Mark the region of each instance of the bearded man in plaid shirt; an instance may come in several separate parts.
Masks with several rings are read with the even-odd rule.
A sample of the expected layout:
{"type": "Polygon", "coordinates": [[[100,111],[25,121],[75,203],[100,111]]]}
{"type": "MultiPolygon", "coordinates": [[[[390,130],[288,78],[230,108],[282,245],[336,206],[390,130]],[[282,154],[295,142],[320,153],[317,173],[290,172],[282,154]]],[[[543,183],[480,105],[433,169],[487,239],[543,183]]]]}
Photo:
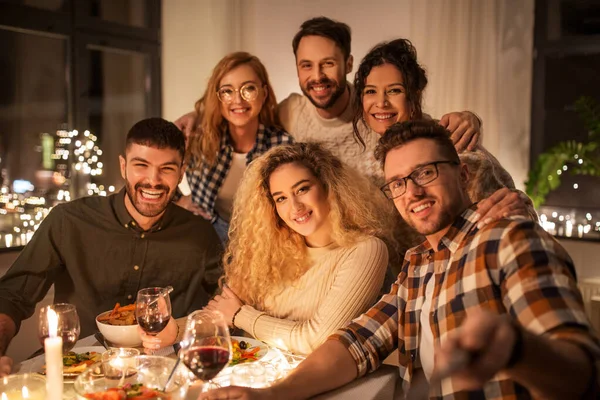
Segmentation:
{"type": "Polygon", "coordinates": [[[391,290],[371,309],[332,336],[283,381],[267,389],[226,388],[205,395],[205,399],[249,399],[304,398],[339,387],[378,368],[388,355],[399,348],[399,369],[404,393],[408,393],[420,374],[424,374],[430,383],[429,397],[439,399],[523,399],[538,398],[561,399],[597,398],[597,363],[600,358],[600,346],[585,315],[581,296],[577,288],[573,263],[566,251],[535,222],[524,219],[501,219],[479,228],[477,222],[476,205],[471,204],[465,190],[469,172],[460,163],[447,131],[433,121],[411,121],[391,126],[380,141],[375,155],[383,166],[387,183],[382,189],[408,223],[427,238],[423,243],[407,252],[402,270],[391,290]]]}

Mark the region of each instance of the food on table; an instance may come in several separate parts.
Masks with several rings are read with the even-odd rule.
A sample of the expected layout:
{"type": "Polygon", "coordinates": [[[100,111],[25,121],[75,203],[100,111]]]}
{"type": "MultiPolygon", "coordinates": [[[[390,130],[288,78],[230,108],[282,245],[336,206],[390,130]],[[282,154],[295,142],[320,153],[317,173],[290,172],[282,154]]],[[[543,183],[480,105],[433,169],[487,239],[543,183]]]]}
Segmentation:
{"type": "Polygon", "coordinates": [[[117,302],[115,306],[110,313],[106,313],[98,317],[98,321],[104,323],[111,325],[136,325],[137,323],[135,315],[136,303],[124,306],[120,306],[117,302]]]}
{"type": "Polygon", "coordinates": [[[239,341],[235,339],[231,339],[233,351],[232,359],[229,365],[236,365],[238,364],[256,361],[258,360],[257,354],[260,350],[260,346],[251,347],[251,344],[245,341],[239,341]]]}
{"type": "MultiPolygon", "coordinates": [[[[93,351],[90,352],[78,353],[71,351],[63,356],[63,375],[73,375],[78,374],[84,371],[88,366],[93,364],[101,360],[101,354],[93,351]]],[[[42,373],[46,374],[45,373],[46,369],[46,365],[44,365],[42,373]]]]}
{"type": "Polygon", "coordinates": [[[146,399],[169,400],[171,397],[164,392],[156,389],[149,388],[141,384],[127,384],[121,387],[111,388],[106,391],[86,394],[84,398],[95,400],[124,400],[128,399],[135,400],[146,399]]]}

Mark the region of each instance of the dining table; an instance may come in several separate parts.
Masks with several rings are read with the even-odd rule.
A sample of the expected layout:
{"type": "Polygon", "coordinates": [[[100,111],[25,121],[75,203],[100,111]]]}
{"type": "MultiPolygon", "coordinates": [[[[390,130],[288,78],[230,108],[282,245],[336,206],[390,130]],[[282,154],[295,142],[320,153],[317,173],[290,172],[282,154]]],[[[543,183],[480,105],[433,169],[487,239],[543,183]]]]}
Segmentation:
{"type": "MultiPolygon", "coordinates": [[[[383,364],[377,371],[355,380],[337,389],[312,397],[316,400],[346,400],[350,399],[365,400],[394,400],[403,398],[401,388],[398,370],[396,366],[383,364]]],[[[18,363],[12,373],[33,373],[40,371],[40,357],[43,361],[43,355],[18,363]]],[[[102,346],[95,337],[93,335],[80,339],[72,350],[76,352],[78,348],[98,347],[102,346]]],[[[73,400],[77,399],[72,382],[64,381],[63,400],[73,400]]],[[[231,368],[225,368],[215,380],[222,386],[229,386],[228,374],[231,374],[231,368]]],[[[270,347],[268,352],[260,362],[268,363],[281,356],[281,352],[270,347]]],[[[202,386],[197,384],[190,386],[186,399],[195,400],[202,386]]],[[[175,352],[165,356],[176,358],[175,352]]]]}

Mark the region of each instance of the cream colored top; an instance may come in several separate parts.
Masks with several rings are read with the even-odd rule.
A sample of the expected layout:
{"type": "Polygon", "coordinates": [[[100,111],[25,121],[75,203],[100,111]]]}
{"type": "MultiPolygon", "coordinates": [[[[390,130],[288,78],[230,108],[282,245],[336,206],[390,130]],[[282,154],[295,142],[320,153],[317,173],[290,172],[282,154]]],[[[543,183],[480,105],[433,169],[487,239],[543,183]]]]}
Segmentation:
{"type": "MultiPolygon", "coordinates": [[[[379,136],[363,124],[359,122],[358,127],[366,146],[366,150],[355,140],[352,126],[353,110],[352,101],[338,118],[326,119],[319,115],[315,106],[304,95],[293,93],[279,104],[278,113],[281,122],[285,130],[291,134],[296,142],[302,142],[311,141],[320,143],[344,162],[375,182],[381,182],[384,173],[374,157],[374,152],[379,136]]],[[[353,88],[350,84],[352,98],[353,88]]]]}
{"type": "Polygon", "coordinates": [[[309,248],[309,253],[314,265],[296,282],[265,301],[265,311],[258,310],[245,304],[235,318],[235,325],[256,338],[279,348],[301,354],[308,354],[325,341],[328,336],[365,311],[374,304],[382,286],[388,263],[388,249],[381,240],[373,237],[364,240],[351,247],[338,247],[333,245],[323,248],[309,248]]]}
{"type": "Polygon", "coordinates": [[[233,207],[233,200],[241,181],[246,168],[247,154],[245,153],[238,153],[232,152],[232,163],[228,172],[228,173],[219,189],[215,203],[215,210],[222,219],[228,222],[230,221],[233,207]]]}

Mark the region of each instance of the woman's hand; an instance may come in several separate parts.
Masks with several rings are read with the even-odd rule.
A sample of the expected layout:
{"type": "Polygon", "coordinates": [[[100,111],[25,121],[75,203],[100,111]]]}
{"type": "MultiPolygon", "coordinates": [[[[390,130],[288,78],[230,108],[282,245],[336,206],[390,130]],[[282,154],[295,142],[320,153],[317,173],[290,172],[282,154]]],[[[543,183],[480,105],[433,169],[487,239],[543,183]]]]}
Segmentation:
{"type": "Polygon", "coordinates": [[[477,214],[479,214],[478,218],[475,219],[479,221],[477,226],[480,230],[484,226],[495,220],[512,216],[520,216],[529,217],[526,201],[521,196],[519,191],[506,188],[501,188],[488,197],[479,202],[477,206],[477,214]]]}
{"type": "Polygon", "coordinates": [[[218,311],[222,313],[229,326],[233,328],[233,318],[236,312],[240,309],[243,304],[240,300],[232,290],[225,286],[223,288],[222,294],[214,297],[208,304],[205,308],[211,311],[218,311]]]}
{"type": "Polygon", "coordinates": [[[481,130],[480,121],[476,115],[468,111],[461,112],[454,112],[446,114],[440,118],[439,124],[451,132],[451,138],[458,152],[461,153],[466,150],[471,151],[475,150],[479,144],[481,136],[481,130]]]}
{"type": "Polygon", "coordinates": [[[155,350],[171,345],[175,343],[177,338],[178,330],[177,324],[174,318],[170,318],[170,319],[166,327],[160,332],[154,336],[149,335],[144,332],[141,327],[138,326],[138,330],[142,339],[143,347],[150,350],[155,350]]]}

